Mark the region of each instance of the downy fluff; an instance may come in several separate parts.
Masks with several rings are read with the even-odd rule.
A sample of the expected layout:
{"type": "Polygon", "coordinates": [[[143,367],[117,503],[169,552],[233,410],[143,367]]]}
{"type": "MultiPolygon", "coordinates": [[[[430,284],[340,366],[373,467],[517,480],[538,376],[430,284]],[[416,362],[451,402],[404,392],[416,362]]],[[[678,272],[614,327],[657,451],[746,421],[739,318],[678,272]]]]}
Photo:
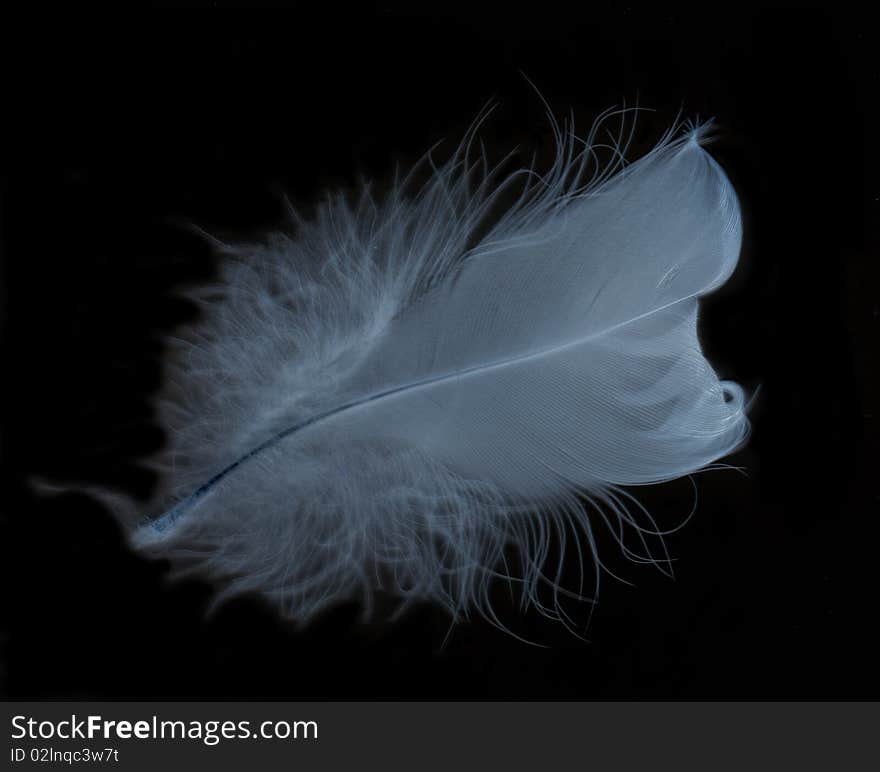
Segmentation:
{"type": "Polygon", "coordinates": [[[610,146],[611,162],[598,162],[606,115],[584,142],[557,128],[557,159],[545,175],[527,169],[503,176],[473,150],[473,131],[446,165],[424,164],[426,184],[400,179],[380,202],[366,188],[357,200],[333,197],[290,233],[274,233],[258,244],[223,246],[222,278],[194,294],[204,312],[197,326],[174,341],[160,413],[167,435],[161,491],[130,535],[137,548],[179,559],[214,576],[222,594],[255,590],[276,601],[294,620],[305,621],[329,604],[355,598],[368,610],[376,593],[444,605],[456,619],[474,610],[493,618],[489,589],[500,576],[519,588],[524,602],[559,616],[562,588],[559,542],[575,537],[588,574],[598,573],[592,529],[603,523],[621,540],[655,530],[648,514],[623,487],[665,481],[700,470],[738,447],[748,435],[742,389],[719,379],[702,354],[697,335],[698,299],[724,282],[737,264],[742,230],[737,199],[723,171],[701,146],[706,125],[670,131],[652,151],[630,166],[622,161],[626,144],[622,129],[610,146]]]}

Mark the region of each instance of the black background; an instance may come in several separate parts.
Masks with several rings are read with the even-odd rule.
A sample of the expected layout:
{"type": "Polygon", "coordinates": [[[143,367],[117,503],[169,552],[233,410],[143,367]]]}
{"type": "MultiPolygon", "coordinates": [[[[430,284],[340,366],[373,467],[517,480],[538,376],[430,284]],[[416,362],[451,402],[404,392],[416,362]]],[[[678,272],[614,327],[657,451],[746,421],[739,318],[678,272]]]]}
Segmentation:
{"type": "MultiPolygon", "coordinates": [[[[878,216],[880,205],[877,146],[880,38],[873,20],[837,6],[748,7],[734,3],[679,10],[543,3],[493,10],[385,3],[368,12],[297,10],[266,18],[205,8],[186,14],[10,19],[4,30],[3,258],[4,690],[10,698],[204,699],[687,698],[879,697],[878,554],[877,438],[878,216]],[[740,192],[747,230],[742,263],[733,280],[706,304],[702,325],[705,349],[721,373],[759,391],[751,445],[730,460],[748,470],[698,475],[699,512],[668,544],[676,562],[674,582],[650,568],[611,561],[635,586],[605,578],[586,644],[550,621],[501,606],[516,631],[548,647],[528,645],[480,620],[449,628],[442,613],[419,608],[393,624],[360,624],[355,607],[340,607],[300,632],[254,598],[237,600],[206,616],[210,588],[194,580],[167,584],[164,565],[132,555],[110,513],[83,493],[46,497],[26,485],[37,478],[117,486],[146,497],[155,481],[138,464],[164,441],[148,402],[160,384],[161,335],[193,316],[173,288],[211,275],[214,263],[207,246],[178,226],[188,220],[221,235],[250,236],[281,221],[284,194],[305,207],[327,192],[410,163],[441,138],[451,148],[488,99],[501,105],[482,134],[491,149],[548,149],[551,138],[543,106],[520,72],[532,79],[559,118],[572,108],[583,132],[601,110],[624,101],[658,109],[641,117],[639,143],[656,139],[682,106],[686,116],[715,116],[722,130],[712,149],[740,192]]],[[[643,492],[652,510],[670,522],[691,505],[687,484],[643,492]]]]}

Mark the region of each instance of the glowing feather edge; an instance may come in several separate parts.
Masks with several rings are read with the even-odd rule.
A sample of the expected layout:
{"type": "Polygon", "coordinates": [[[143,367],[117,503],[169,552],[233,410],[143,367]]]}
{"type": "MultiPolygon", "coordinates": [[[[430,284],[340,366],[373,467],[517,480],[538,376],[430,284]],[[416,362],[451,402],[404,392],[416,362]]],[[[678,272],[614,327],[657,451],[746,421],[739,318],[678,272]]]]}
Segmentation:
{"type": "Polygon", "coordinates": [[[169,387],[160,406],[160,420],[169,430],[169,447],[155,465],[165,473],[153,510],[165,513],[132,529],[131,542],[140,549],[183,558],[225,583],[220,595],[256,590],[278,601],[295,620],[306,621],[325,606],[359,595],[368,614],[376,590],[410,601],[439,601],[457,619],[474,609],[498,624],[488,590],[497,577],[521,584],[523,604],[560,619],[561,563],[546,575],[551,544],[572,537],[590,546],[596,583],[602,566],[596,553],[590,514],[614,532],[626,554],[625,529],[633,530],[654,562],[644,535],[661,533],[642,506],[621,487],[674,479],[704,468],[741,446],[750,432],[741,387],[719,380],[702,354],[696,332],[697,299],[724,283],[736,266],[742,237],[738,203],[726,175],[701,145],[710,124],[671,128],[651,152],[625,166],[627,109],[602,115],[582,145],[573,132],[556,128],[557,158],[547,175],[524,169],[504,177],[470,154],[479,120],[453,157],[412,197],[410,180],[397,181],[383,204],[374,203],[368,188],[353,206],[342,196],[330,199],[310,222],[299,221],[296,239],[276,232],[261,244],[227,247],[222,279],[192,294],[206,315],[169,361],[169,387]],[[605,147],[595,138],[611,117],[621,116],[620,132],[605,147]],[[499,218],[493,212],[516,184],[520,194],[499,218]],[[597,159],[601,148],[612,151],[612,161],[603,167],[597,159]],[[542,583],[551,588],[552,608],[539,597],[542,583]]]}

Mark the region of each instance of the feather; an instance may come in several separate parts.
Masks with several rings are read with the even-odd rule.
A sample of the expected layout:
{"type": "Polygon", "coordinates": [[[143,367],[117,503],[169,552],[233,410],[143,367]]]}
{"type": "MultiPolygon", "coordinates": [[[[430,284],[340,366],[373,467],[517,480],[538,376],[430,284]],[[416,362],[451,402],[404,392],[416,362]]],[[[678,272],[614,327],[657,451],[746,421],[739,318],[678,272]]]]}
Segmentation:
{"type": "MultiPolygon", "coordinates": [[[[431,167],[428,182],[413,193],[412,174],[377,203],[367,187],[357,201],[333,196],[291,235],[275,232],[258,244],[224,246],[223,276],[194,295],[204,311],[201,323],[176,341],[159,414],[170,441],[160,460],[164,472],[151,517],[130,530],[132,543],[144,551],[177,557],[216,578],[221,595],[258,590],[301,622],[330,604],[356,597],[368,611],[377,591],[408,601],[440,602],[457,619],[475,610],[494,620],[489,590],[497,576],[517,582],[525,601],[559,617],[562,568],[551,546],[573,532],[580,552],[595,551],[594,527],[603,522],[623,541],[624,531],[657,532],[648,514],[624,488],[669,480],[703,469],[740,446],[749,432],[741,387],[719,379],[702,354],[697,335],[698,298],[721,285],[736,267],[742,238],[738,201],[723,171],[702,146],[707,124],[669,131],[649,154],[626,166],[624,129],[611,143],[612,162],[598,163],[606,114],[583,142],[557,126],[557,158],[546,175],[527,169],[504,176],[473,151],[475,126],[448,164],[431,167]],[[550,605],[540,597],[544,583],[553,589],[550,605]]],[[[588,554],[597,576],[599,558],[588,554]]]]}

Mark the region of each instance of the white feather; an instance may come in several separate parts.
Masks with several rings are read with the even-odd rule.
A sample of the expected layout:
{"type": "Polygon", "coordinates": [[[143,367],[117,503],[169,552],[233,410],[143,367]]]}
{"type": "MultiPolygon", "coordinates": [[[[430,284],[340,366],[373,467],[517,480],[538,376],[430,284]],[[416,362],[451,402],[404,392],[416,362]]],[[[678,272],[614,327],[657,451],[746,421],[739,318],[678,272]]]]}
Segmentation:
{"type": "Polygon", "coordinates": [[[339,600],[359,596],[368,609],[373,592],[442,603],[457,617],[473,610],[492,616],[488,588],[496,575],[516,578],[527,601],[542,605],[538,587],[546,580],[556,596],[561,567],[548,564],[551,543],[573,525],[588,550],[594,546],[590,520],[640,528],[631,497],[618,487],[664,481],[697,471],[740,446],[749,432],[740,386],[720,381],[702,354],[697,336],[698,298],[725,282],[739,259],[741,228],[737,199],[723,171],[699,144],[706,127],[693,128],[675,140],[671,131],[652,152],[624,167],[620,140],[610,166],[597,166],[599,121],[585,144],[559,131],[558,158],[547,175],[521,171],[502,179],[468,156],[472,138],[412,197],[410,180],[398,183],[384,202],[375,203],[367,190],[353,206],[342,195],[331,200],[294,235],[272,234],[263,244],[227,247],[222,280],[199,294],[205,317],[172,356],[161,416],[169,436],[162,490],[154,504],[157,517],[132,530],[133,543],[144,549],[185,558],[212,574],[226,592],[257,590],[276,599],[298,621],[339,600]],[[500,217],[493,213],[518,184],[521,193],[500,217]]]}

